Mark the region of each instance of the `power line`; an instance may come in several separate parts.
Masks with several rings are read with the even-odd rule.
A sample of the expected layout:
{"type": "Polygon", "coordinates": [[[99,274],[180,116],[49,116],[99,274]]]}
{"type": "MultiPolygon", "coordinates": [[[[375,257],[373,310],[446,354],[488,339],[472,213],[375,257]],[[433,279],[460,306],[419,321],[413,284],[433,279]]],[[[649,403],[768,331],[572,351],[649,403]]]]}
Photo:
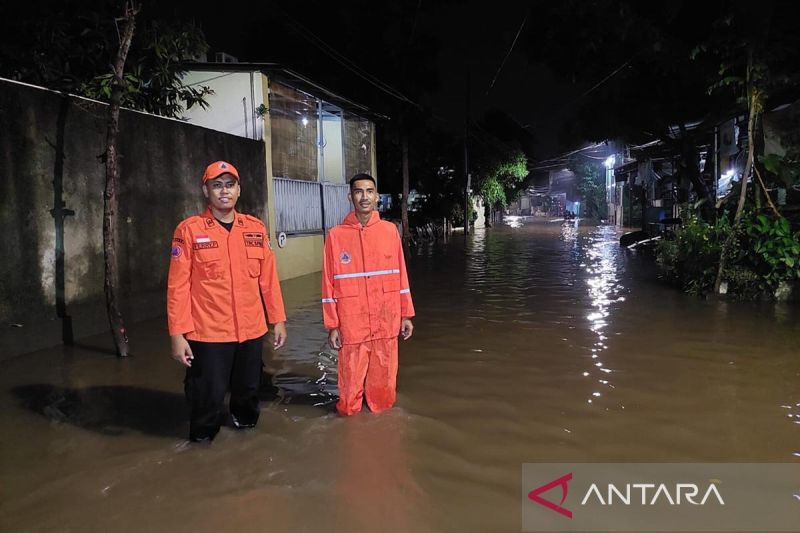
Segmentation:
{"type": "Polygon", "coordinates": [[[352,72],[382,91],[399,100],[410,104],[418,108],[423,107],[404,95],[398,90],[374,76],[360,67],[354,62],[336,50],[315,34],[310,30],[295,20],[287,13],[277,6],[273,5],[276,10],[285,18],[288,25],[298,33],[327,55],[352,72]]]}
{"type": "Polygon", "coordinates": [[[486,92],[486,96],[488,96],[494,85],[500,73],[508,58],[513,50],[527,20],[530,13],[530,9],[529,8],[520,26],[510,47],[502,61],[494,77],[491,82],[489,87],[486,92]]]}
{"type": "Polygon", "coordinates": [[[586,96],[592,92],[618,73],[624,68],[630,64],[633,59],[633,57],[616,69],[578,97],[576,101],[586,96]]]}

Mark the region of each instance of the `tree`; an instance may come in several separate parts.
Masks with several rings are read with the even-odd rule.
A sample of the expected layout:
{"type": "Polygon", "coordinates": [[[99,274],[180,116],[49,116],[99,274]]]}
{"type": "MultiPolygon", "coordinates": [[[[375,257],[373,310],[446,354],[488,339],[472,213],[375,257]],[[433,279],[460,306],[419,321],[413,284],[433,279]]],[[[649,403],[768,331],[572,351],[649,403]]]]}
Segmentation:
{"type": "MultiPolygon", "coordinates": [[[[4,39],[0,47],[0,75],[13,79],[108,102],[111,101],[114,80],[109,68],[115,59],[122,30],[117,14],[107,1],[72,1],[55,3],[33,0],[16,4],[0,24],[4,39]]],[[[166,116],[179,118],[184,107],[206,106],[205,97],[211,93],[208,87],[187,86],[181,81],[186,69],[184,62],[205,52],[208,47],[202,32],[193,22],[182,20],[161,20],[151,17],[139,21],[139,30],[133,37],[126,62],[127,67],[123,77],[125,83],[120,102],[121,106],[166,116]]]]}
{"type": "MultiPolygon", "coordinates": [[[[783,218],[772,199],[766,182],[759,167],[765,160],[759,133],[762,115],[768,103],[771,94],[785,92],[787,88],[797,89],[799,80],[797,62],[800,58],[797,48],[800,42],[792,27],[785,27],[784,13],[776,12],[776,4],[768,2],[762,6],[737,5],[714,23],[715,33],[693,51],[693,56],[709,56],[719,63],[718,77],[710,87],[708,92],[731,91],[738,96],[738,103],[747,110],[747,159],[740,179],[738,199],[733,217],[734,227],[739,224],[745,212],[748,197],[749,181],[754,176],[756,184],[752,195],[756,209],[760,209],[763,198],[776,219],[783,218]]],[[[719,294],[736,231],[731,231],[723,244],[713,290],[719,294]]],[[[772,167],[777,171],[771,176],[774,182],[781,182],[780,168],[772,167]]]]}
{"type": "Polygon", "coordinates": [[[570,164],[570,169],[575,173],[577,180],[577,188],[583,203],[585,217],[599,220],[607,217],[607,213],[606,192],[604,174],[602,170],[602,166],[596,163],[576,161],[570,164]]]}
{"type": "Polygon", "coordinates": [[[528,162],[532,154],[534,139],[529,132],[506,113],[497,109],[490,109],[485,113],[480,121],[471,123],[470,128],[471,147],[470,152],[470,169],[473,176],[473,188],[483,197],[487,222],[491,223],[492,213],[499,209],[504,209],[510,202],[515,200],[528,183],[528,162]]]}
{"type": "Polygon", "coordinates": [[[524,179],[528,176],[527,157],[520,151],[510,151],[502,152],[498,151],[482,161],[478,161],[476,165],[476,187],[483,199],[488,217],[487,221],[493,220],[491,215],[495,210],[507,208],[509,202],[515,200],[521,190],[524,179]]]}
{"type": "Polygon", "coordinates": [[[135,19],[140,7],[127,0],[123,16],[124,24],[117,53],[113,65],[113,69],[110,85],[110,104],[108,108],[107,142],[105,157],[106,179],[104,198],[103,234],[105,275],[104,276],[104,289],[111,332],[115,343],[117,355],[124,357],[129,354],[128,340],[124,323],[116,298],[116,288],[118,284],[118,264],[116,252],[118,199],[116,195],[117,184],[119,179],[118,154],[119,118],[121,102],[126,91],[125,64],[135,31],[135,19]]]}

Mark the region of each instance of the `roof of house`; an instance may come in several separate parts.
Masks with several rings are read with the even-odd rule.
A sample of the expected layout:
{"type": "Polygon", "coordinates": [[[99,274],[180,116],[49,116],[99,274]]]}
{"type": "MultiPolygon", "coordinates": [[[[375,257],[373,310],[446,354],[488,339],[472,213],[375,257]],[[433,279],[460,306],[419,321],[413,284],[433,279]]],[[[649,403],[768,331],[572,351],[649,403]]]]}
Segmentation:
{"type": "Polygon", "coordinates": [[[306,93],[323,99],[344,109],[372,119],[387,120],[387,116],[372,111],[366,106],[336,93],[303,75],[278,63],[264,62],[233,62],[229,63],[211,62],[189,62],[184,65],[188,71],[241,72],[261,72],[269,77],[306,93]]]}

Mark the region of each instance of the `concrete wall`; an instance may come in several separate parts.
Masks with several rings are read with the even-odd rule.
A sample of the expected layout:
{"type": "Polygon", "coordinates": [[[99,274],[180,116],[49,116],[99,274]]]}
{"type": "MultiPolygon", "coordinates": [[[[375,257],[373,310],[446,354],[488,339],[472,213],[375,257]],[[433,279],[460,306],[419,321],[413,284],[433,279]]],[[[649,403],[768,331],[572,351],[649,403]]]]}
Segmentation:
{"type": "MultiPolygon", "coordinates": [[[[103,279],[102,222],[105,170],[100,156],[104,151],[106,105],[0,79],[0,222],[5,229],[0,247],[0,358],[61,342],[61,323],[56,314],[56,285],[63,269],[63,290],[68,314],[72,316],[76,338],[107,329],[104,307],[103,279]],[[51,211],[56,204],[58,188],[64,188],[61,197],[65,207],[74,211],[63,223],[64,267],[57,270],[56,246],[59,230],[51,211]]],[[[164,314],[164,300],[171,236],[175,225],[182,219],[203,209],[205,205],[199,182],[205,166],[213,160],[226,159],[237,165],[243,180],[240,210],[265,219],[267,187],[264,143],[142,113],[123,110],[120,121],[121,174],[118,253],[120,262],[120,297],[125,318],[129,322],[164,314]]]]}
{"type": "Polygon", "coordinates": [[[273,242],[273,247],[278,265],[279,276],[281,280],[302,276],[322,270],[322,259],[324,243],[322,234],[313,235],[295,235],[287,237],[285,246],[281,249],[273,242]]]}

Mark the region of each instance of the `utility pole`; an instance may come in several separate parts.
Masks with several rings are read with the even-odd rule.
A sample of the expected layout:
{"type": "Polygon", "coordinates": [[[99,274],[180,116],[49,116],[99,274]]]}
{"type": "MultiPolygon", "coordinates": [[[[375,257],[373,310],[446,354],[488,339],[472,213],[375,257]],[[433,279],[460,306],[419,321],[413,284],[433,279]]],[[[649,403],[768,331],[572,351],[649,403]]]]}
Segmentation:
{"type": "Polygon", "coordinates": [[[467,69],[466,76],[466,97],[465,108],[464,131],[464,140],[463,144],[464,152],[464,166],[465,180],[464,203],[464,231],[465,235],[469,235],[470,231],[470,219],[469,215],[470,209],[470,200],[471,178],[469,171],[468,144],[469,125],[470,105],[470,76],[469,69],[467,69]]]}
{"type": "Polygon", "coordinates": [[[408,136],[406,126],[406,122],[402,120],[401,135],[402,179],[401,223],[403,228],[402,237],[403,244],[407,247],[410,243],[410,231],[408,213],[409,181],[409,155],[408,136]]]}

